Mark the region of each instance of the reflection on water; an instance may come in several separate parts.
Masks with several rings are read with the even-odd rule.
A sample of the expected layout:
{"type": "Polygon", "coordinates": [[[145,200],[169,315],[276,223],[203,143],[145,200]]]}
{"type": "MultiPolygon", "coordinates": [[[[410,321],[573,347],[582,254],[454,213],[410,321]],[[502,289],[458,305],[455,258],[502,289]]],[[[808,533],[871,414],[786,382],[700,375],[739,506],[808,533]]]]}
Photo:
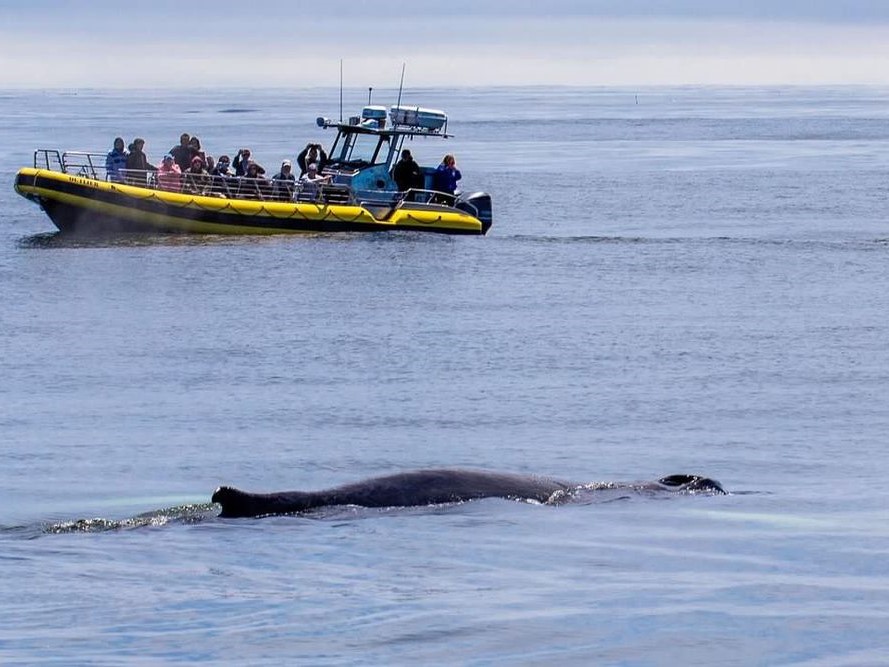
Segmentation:
{"type": "Polygon", "coordinates": [[[81,234],[56,231],[42,233],[22,238],[18,241],[18,247],[30,249],[59,249],[92,248],[171,246],[232,246],[281,243],[281,239],[288,243],[291,239],[299,239],[332,237],[333,235],[307,232],[298,234],[266,235],[253,235],[167,234],[135,233],[101,235],[91,234],[81,234]]]}

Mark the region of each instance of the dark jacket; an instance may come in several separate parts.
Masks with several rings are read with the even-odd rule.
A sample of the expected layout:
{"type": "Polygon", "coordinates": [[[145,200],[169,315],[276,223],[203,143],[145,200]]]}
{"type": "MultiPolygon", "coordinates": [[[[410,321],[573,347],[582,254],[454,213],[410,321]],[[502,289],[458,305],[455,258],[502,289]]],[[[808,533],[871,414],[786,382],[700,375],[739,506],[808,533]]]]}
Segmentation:
{"type": "Polygon", "coordinates": [[[232,167],[236,176],[245,176],[250,159],[251,158],[245,158],[242,152],[238,151],[232,163],[232,167]]]}
{"type": "Polygon", "coordinates": [[[285,201],[292,199],[295,188],[295,175],[291,172],[287,173],[279,172],[272,179],[272,197],[275,199],[285,201]]]}
{"type": "MultiPolygon", "coordinates": [[[[305,148],[296,158],[298,166],[300,167],[300,176],[304,175],[307,171],[308,164],[307,159],[308,154],[311,149],[311,145],[305,148]]],[[[315,162],[317,165],[319,175],[320,174],[329,161],[328,156],[324,150],[325,149],[318,147],[318,154],[315,162]]]]}
{"type": "Polygon", "coordinates": [[[421,170],[417,162],[412,159],[402,159],[397,162],[393,171],[393,177],[400,191],[404,191],[412,188],[422,189],[424,185],[424,181],[421,170]]]}
{"type": "Polygon", "coordinates": [[[190,168],[192,155],[190,147],[180,144],[170,149],[169,153],[173,156],[174,161],[180,168],[183,172],[190,168]]]}
{"type": "Polygon", "coordinates": [[[130,152],[127,160],[126,167],[127,171],[126,182],[132,185],[143,187],[147,186],[147,176],[146,172],[156,172],[157,168],[148,162],[147,157],[141,149],[131,146],[130,152]]]}
{"type": "Polygon", "coordinates": [[[126,168],[130,170],[156,171],[156,167],[150,164],[145,153],[140,148],[132,147],[127,159],[126,168]]]}

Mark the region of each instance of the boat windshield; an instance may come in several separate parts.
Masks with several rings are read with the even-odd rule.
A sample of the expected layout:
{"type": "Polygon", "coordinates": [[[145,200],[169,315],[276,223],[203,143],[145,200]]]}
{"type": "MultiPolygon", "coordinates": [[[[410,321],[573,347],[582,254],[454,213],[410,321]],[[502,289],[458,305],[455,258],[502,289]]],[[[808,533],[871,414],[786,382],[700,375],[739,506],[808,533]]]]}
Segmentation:
{"type": "Polygon", "coordinates": [[[371,134],[359,134],[357,133],[353,135],[353,142],[347,158],[350,161],[361,161],[368,164],[374,164],[381,159],[385,161],[387,150],[379,150],[379,146],[385,146],[388,141],[388,137],[381,137],[371,134]]]}

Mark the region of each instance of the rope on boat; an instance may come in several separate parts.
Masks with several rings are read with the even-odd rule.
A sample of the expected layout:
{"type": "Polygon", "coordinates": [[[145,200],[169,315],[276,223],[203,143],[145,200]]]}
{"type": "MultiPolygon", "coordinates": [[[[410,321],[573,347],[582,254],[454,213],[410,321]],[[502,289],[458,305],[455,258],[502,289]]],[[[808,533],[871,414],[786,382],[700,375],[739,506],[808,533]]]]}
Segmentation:
{"type": "Polygon", "coordinates": [[[419,224],[425,225],[434,224],[443,220],[443,215],[439,214],[438,218],[432,221],[420,219],[415,217],[410,213],[406,213],[406,217],[410,220],[419,224]]]}
{"type": "MultiPolygon", "coordinates": [[[[326,219],[330,216],[340,222],[345,222],[352,223],[358,220],[363,217],[363,213],[367,210],[359,207],[360,212],[351,218],[342,217],[338,215],[329,207],[328,207],[324,217],[322,220],[326,219]]],[[[376,219],[371,213],[371,216],[375,222],[376,219]]]]}
{"type": "MultiPolygon", "coordinates": [[[[224,206],[207,206],[198,201],[194,195],[186,201],[180,202],[170,201],[160,197],[158,191],[152,191],[143,197],[136,194],[129,195],[136,199],[145,200],[153,199],[163,204],[183,209],[191,207],[210,212],[222,212],[228,210],[241,216],[251,216],[264,214],[268,217],[281,220],[297,218],[301,220],[312,220],[323,222],[332,219],[341,223],[353,223],[363,218],[368,211],[362,207],[358,207],[358,212],[353,216],[342,216],[336,213],[333,206],[328,204],[308,203],[316,208],[316,215],[321,215],[321,218],[314,218],[304,215],[296,207],[291,211],[283,215],[274,213],[268,209],[264,203],[260,205],[259,210],[254,212],[246,212],[235,207],[231,200],[226,200],[224,206]]],[[[374,222],[378,222],[374,215],[370,214],[374,222]]],[[[414,220],[423,224],[430,224],[419,220],[414,220]]],[[[439,215],[438,222],[442,219],[439,215]]]]}

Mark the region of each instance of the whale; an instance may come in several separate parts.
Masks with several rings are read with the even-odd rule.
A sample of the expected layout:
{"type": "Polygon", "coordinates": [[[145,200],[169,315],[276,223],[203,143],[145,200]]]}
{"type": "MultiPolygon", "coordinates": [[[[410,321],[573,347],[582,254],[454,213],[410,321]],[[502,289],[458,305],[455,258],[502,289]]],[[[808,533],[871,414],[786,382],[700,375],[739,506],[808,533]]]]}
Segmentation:
{"type": "Polygon", "coordinates": [[[652,482],[589,484],[578,484],[551,478],[532,475],[464,469],[423,469],[381,476],[318,491],[286,491],[267,493],[252,493],[229,486],[220,486],[212,495],[211,501],[221,506],[220,518],[247,518],[301,513],[324,507],[345,505],[370,508],[409,507],[455,503],[490,498],[531,501],[543,504],[556,504],[569,501],[574,494],[583,490],[626,488],[641,491],[661,491],[690,494],[726,494],[719,482],[703,476],[684,474],[669,475],[652,482]]]}

